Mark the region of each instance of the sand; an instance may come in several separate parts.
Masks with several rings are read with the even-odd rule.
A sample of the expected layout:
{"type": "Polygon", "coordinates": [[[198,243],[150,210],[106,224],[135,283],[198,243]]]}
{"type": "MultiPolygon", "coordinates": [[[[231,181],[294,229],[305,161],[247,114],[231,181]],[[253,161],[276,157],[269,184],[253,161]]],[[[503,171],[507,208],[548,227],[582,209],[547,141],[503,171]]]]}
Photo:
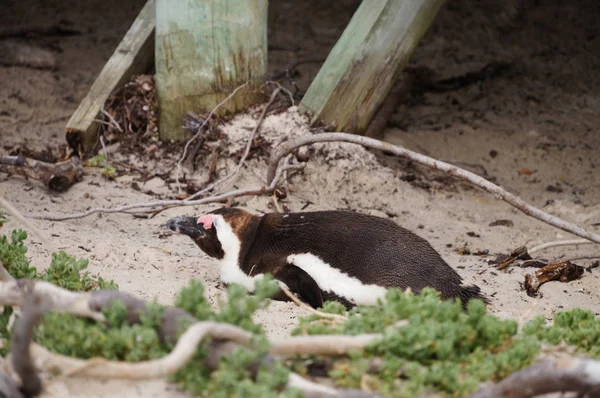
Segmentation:
{"type": "MultiPolygon", "coordinates": [[[[600,179],[597,154],[600,147],[600,27],[594,23],[596,4],[590,0],[568,4],[531,5],[524,1],[522,10],[506,22],[459,1],[445,7],[414,55],[410,65],[431,68],[441,78],[462,74],[496,60],[511,64],[506,74],[446,93],[415,92],[398,110],[384,133],[384,139],[476,172],[545,211],[599,233],[600,229],[600,179]]],[[[487,263],[494,254],[506,253],[520,245],[534,245],[573,236],[527,216],[485,192],[422,167],[349,144],[318,144],[306,150],[309,160],[305,170],[291,177],[289,196],[279,204],[290,210],[347,209],[388,217],[425,238],[469,284],[477,284],[491,299],[490,312],[523,322],[540,314],[551,320],[555,312],[579,306],[600,313],[600,271],[585,272],[582,279],[568,283],[551,282],[542,286],[540,298],[529,298],[522,289],[525,274],[535,270],[515,267],[503,273],[487,263]],[[489,257],[459,255],[456,250],[466,245],[473,251],[489,249],[489,257]],[[512,220],[513,226],[488,226],[495,220],[512,220]]],[[[94,1],[72,8],[77,2],[60,2],[61,6],[30,1],[0,5],[0,13],[12,25],[43,18],[47,14],[57,20],[68,17],[86,27],[80,36],[36,39],[37,44],[57,49],[58,71],[43,71],[14,67],[0,67],[0,154],[5,154],[18,145],[39,148],[64,144],[63,127],[139,9],[143,1],[94,1]]],[[[29,256],[36,267],[48,266],[51,250],[57,247],[90,260],[89,271],[116,281],[123,291],[170,305],[179,289],[193,279],[203,280],[212,303],[223,292],[215,264],[186,237],[174,235],[163,226],[172,216],[201,214],[219,205],[169,209],[148,220],[125,214],[95,215],[81,219],[58,222],[32,221],[51,241],[54,247],[42,245],[33,234],[29,239],[29,256]]],[[[61,195],[49,192],[36,182],[0,173],[0,192],[25,214],[61,214],[154,200],[156,195],[174,195],[175,186],[157,177],[139,186],[156,194],[145,194],[130,187],[138,175],[126,175],[111,181],[101,176],[99,169],[87,169],[83,180],[61,195]]],[[[280,1],[271,6],[269,39],[273,47],[269,69],[278,70],[291,59],[294,49],[324,57],[347,22],[357,1],[338,2],[330,8],[321,5],[280,1]],[[304,21],[296,7],[312,9],[313,20],[304,21]]],[[[123,382],[94,382],[75,380],[54,384],[45,396],[79,397],[146,396],[158,397],[186,395],[160,380],[140,386],[123,382]]],[[[275,146],[283,137],[311,134],[305,118],[293,107],[282,113],[268,116],[258,134],[275,146]]],[[[285,336],[304,312],[290,303],[274,302],[268,310],[259,312],[256,317],[271,336],[285,336]]],[[[244,146],[261,110],[255,108],[222,127],[228,139],[227,151],[232,154],[244,146]]],[[[128,160],[152,172],[172,169],[179,154],[162,153],[160,161],[122,153],[116,144],[108,148],[112,160],[128,160]]],[[[238,189],[264,184],[266,159],[250,159],[233,185],[238,189]]],[[[555,260],[599,255],[598,244],[550,249],[539,253],[540,258],[555,260]]],[[[274,211],[270,197],[238,198],[239,205],[253,212],[274,211]]],[[[320,65],[301,65],[298,85],[305,90],[320,65]]],[[[222,156],[216,169],[221,177],[232,171],[237,162],[222,156]]],[[[203,182],[208,174],[205,167],[192,174],[193,181],[203,182]]],[[[581,258],[575,263],[588,267],[594,260],[581,258]]],[[[20,226],[12,218],[3,231],[20,226]]]]}

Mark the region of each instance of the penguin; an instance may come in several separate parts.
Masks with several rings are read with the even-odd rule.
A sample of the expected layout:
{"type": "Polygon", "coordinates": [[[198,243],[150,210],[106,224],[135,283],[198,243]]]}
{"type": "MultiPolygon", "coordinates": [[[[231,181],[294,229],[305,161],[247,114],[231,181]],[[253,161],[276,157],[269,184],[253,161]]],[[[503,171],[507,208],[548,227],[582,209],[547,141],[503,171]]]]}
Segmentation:
{"type": "MultiPolygon", "coordinates": [[[[167,221],[167,227],[173,231],[190,237],[202,251],[219,262],[221,282],[225,284],[238,283],[253,293],[256,280],[268,273],[313,308],[320,308],[325,301],[336,300],[349,309],[357,305],[376,305],[383,300],[388,288],[410,289],[417,294],[426,286],[439,290],[442,299],[460,298],[464,309],[469,299],[479,299],[488,304],[488,300],[476,285],[463,286],[461,277],[426,240],[388,219],[346,210],[333,210],[291,213],[270,213],[260,216],[239,208],[218,208],[199,217],[176,217],[167,221]]],[[[273,299],[290,301],[281,290],[273,299]]]]}

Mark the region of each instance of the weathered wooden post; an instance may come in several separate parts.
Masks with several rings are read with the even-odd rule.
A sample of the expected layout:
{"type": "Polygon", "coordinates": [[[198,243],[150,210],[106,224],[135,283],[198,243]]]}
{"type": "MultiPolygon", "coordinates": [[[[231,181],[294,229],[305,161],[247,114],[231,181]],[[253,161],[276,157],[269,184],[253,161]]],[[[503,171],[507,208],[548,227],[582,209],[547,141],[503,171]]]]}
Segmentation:
{"type": "Polygon", "coordinates": [[[114,89],[124,84],[134,75],[147,72],[153,65],[155,16],[155,0],[148,0],[114,52],[103,68],[87,94],[71,117],[66,126],[66,137],[72,149],[85,153],[93,149],[98,139],[98,119],[106,101],[114,89]]]}
{"type": "Polygon", "coordinates": [[[311,114],[311,123],[320,122],[326,125],[332,125],[336,130],[359,134],[365,131],[378,107],[384,99],[394,82],[394,77],[407,63],[415,47],[434,19],[445,0],[368,0],[361,3],[353,17],[310,86],[299,107],[300,111],[311,114]]]}
{"type": "Polygon", "coordinates": [[[181,140],[189,133],[182,128],[182,118],[190,111],[201,113],[210,111],[239,86],[248,81],[247,85],[216,111],[220,115],[234,113],[263,99],[257,87],[265,82],[267,69],[267,16],[268,0],[222,0],[216,1],[194,0],[156,0],[156,36],[155,59],[160,138],[164,140],[181,140]]]}

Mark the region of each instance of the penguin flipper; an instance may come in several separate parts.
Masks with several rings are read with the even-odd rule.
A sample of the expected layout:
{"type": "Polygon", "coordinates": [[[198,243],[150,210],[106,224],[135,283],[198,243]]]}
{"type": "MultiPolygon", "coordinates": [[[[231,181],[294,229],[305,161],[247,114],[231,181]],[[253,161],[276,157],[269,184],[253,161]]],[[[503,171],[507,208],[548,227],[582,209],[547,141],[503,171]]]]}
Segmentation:
{"type": "Polygon", "coordinates": [[[274,278],[284,283],[290,291],[299,295],[301,299],[315,309],[321,307],[323,304],[323,299],[321,290],[315,280],[304,270],[292,264],[287,264],[280,268],[273,275],[274,278]]]}

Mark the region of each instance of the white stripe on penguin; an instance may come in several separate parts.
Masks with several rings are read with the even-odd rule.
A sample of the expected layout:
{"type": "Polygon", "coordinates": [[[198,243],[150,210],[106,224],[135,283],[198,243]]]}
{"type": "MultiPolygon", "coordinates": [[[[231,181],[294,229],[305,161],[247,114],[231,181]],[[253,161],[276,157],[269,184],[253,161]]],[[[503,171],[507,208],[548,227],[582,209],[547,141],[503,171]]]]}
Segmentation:
{"type": "Polygon", "coordinates": [[[383,287],[375,285],[365,285],[358,279],[349,275],[326,263],[318,257],[310,253],[305,253],[301,254],[292,254],[287,257],[288,262],[302,269],[309,274],[323,291],[331,292],[350,301],[355,304],[370,305],[376,305],[379,298],[383,301],[387,290],[383,287]]]}

